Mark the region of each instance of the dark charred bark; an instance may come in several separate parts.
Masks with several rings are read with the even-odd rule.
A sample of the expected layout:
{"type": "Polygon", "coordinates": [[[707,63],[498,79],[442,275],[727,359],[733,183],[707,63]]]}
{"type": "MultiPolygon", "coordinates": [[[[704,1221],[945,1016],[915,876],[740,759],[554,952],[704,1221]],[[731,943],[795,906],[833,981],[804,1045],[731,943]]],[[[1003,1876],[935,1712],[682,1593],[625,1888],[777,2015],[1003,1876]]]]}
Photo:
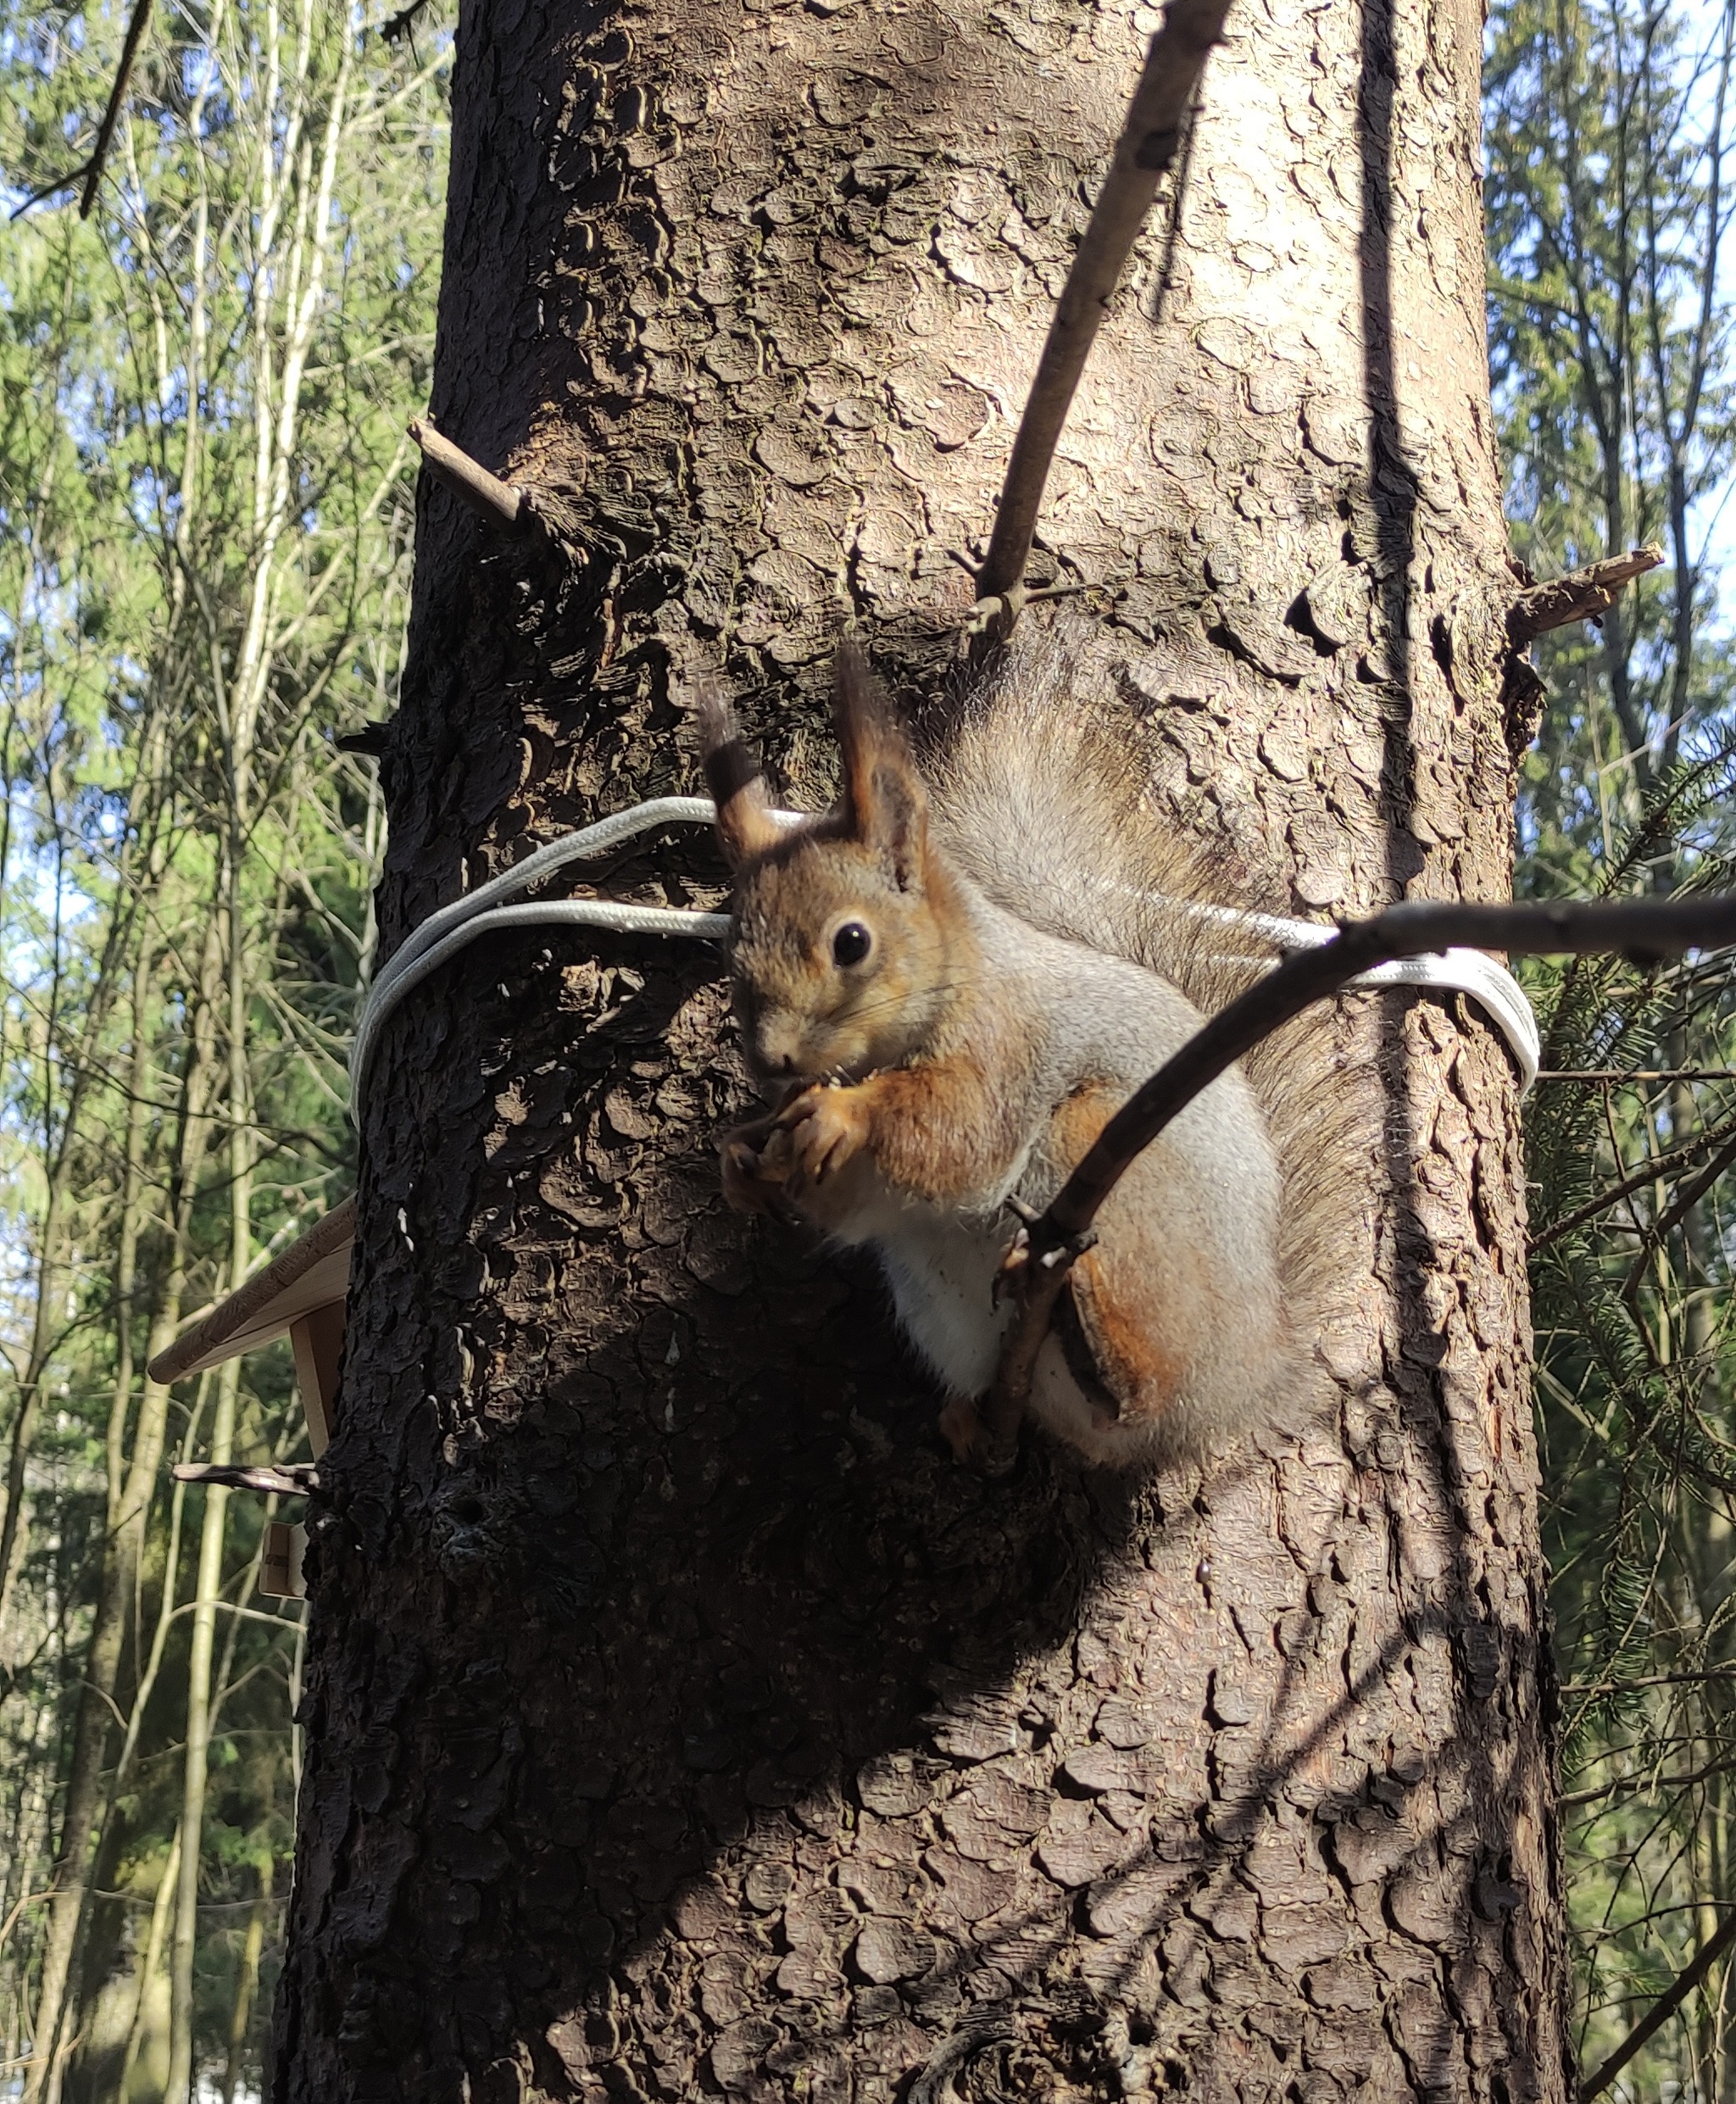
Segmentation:
{"type": "MultiPolygon", "coordinates": [[[[1544,1595],[1525,1349],[1522,1179],[1507,1055],[1481,1019],[1435,1002],[1362,997],[1345,1026],[1386,1106],[1342,1172],[1344,1211],[1360,1229],[1359,1317],[1322,1340],[1338,1415],[1183,1480],[1114,1482],[1034,1445],[1013,1482],[988,1486],[947,1461],[871,1277],[721,1211],[710,1135],[744,1108],[715,955],[561,934],[506,940],[452,968],[392,1021],[371,1086],[344,1396],[314,1524],[306,1795],[276,2042],[280,2099],[1095,2097],[1566,2097],[1544,1595]]],[[[1054,298],[1138,66],[1149,15],[1037,5],[523,7],[471,0],[459,27],[448,253],[433,415],[442,432],[535,501],[547,535],[509,541],[425,480],[412,661],[385,763],[393,827],[381,921],[389,939],[551,832],[694,779],[679,699],[700,668],[719,665],[799,799],[825,792],[817,705],[844,613],[911,693],[935,691],[1054,298]]],[[[1163,200],[1063,437],[1038,554],[1061,577],[1111,587],[1124,707],[1163,804],[1311,910],[1506,892],[1511,774],[1499,699],[1510,594],[1483,359],[1475,6],[1266,4],[1238,12],[1208,71],[1166,310],[1155,316],[1163,200]]],[[[709,904],[724,890],[709,845],[679,838],[615,872],[611,887],[709,904]]]]}

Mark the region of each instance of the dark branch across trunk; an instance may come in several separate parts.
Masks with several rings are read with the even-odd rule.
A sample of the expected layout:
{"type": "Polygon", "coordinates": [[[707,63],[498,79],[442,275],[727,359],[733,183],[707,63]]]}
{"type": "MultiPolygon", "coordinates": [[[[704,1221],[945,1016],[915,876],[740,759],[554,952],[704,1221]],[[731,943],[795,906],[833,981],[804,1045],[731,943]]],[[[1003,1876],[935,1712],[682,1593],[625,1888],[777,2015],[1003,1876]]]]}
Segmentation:
{"type": "MultiPolygon", "coordinates": [[[[1513,1077],[1495,1033],[1458,1005],[1393,995],[1347,1004],[1346,1043],[1384,1097],[1341,1182],[1358,1240],[1357,1318],[1321,1340],[1338,1414],[1182,1480],[1113,1481],[1033,1443],[1013,1481],[987,1485],[947,1460],[871,1275],[721,1209],[711,1134],[745,1106],[715,954],[559,932],[504,939],[447,969],[391,1021],[372,1075],[344,1392],[314,1525],[307,1774],[274,2090],[281,2101],[737,2096],[764,2099],[1455,2096],[1564,2103],[1567,2080],[1513,1077]]],[[[1136,74],[1149,16],[1036,5],[751,7],[736,0],[548,11],[472,0],[459,25],[451,199],[434,420],[470,455],[534,499],[545,534],[509,540],[425,478],[411,666],[385,766],[393,830],[381,918],[389,939],[556,830],[695,780],[681,697],[715,665],[801,801],[828,786],[818,708],[843,615],[912,695],[937,691],[1054,298],[1136,74]]],[[[1037,563],[1113,591],[1124,710],[1164,807],[1313,911],[1505,892],[1511,777],[1499,702],[1510,590],[1483,361],[1475,8],[1272,4],[1238,12],[1207,72],[1167,304],[1154,315],[1166,199],[1101,337],[1057,462],[1037,563]]],[[[686,836],[620,866],[610,888],[676,904],[723,896],[712,849],[686,836]]]]}

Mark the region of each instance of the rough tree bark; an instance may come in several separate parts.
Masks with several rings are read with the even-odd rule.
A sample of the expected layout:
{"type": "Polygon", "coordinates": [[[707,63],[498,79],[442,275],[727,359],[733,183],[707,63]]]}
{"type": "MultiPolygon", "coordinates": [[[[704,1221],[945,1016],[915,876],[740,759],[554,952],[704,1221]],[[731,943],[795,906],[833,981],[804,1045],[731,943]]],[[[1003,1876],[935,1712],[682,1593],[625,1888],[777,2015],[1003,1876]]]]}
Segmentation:
{"type": "MultiPolygon", "coordinates": [[[[948,1461],[871,1278],[720,1210],[710,1137],[743,1100],[715,956],[559,934],[475,953],[393,1020],[371,1090],[345,1390],[314,1545],[307,1785],[275,2053],[281,2100],[665,2097],[1465,2096],[1561,2103],[1568,2082],[1512,1071],[1482,1019],[1436,1002],[1364,998],[1347,1027],[1383,1083],[1385,1121],[1344,1169],[1346,1212],[1364,1223],[1359,1316],[1321,1345],[1340,1386],[1338,1417],[1188,1480],[1119,1483],[1035,1447],[1015,1483],[988,1487],[948,1461]]],[[[458,30],[450,209],[434,417],[448,436],[537,497],[551,536],[504,538],[425,481],[412,660],[385,770],[393,832],[381,910],[387,942],[554,831],[693,779],[679,697],[697,668],[721,663],[798,796],[825,791],[817,706],[843,615],[912,692],[934,686],[1049,313],[1155,17],[1117,4],[653,0],[628,8],[466,0],[458,30]]],[[[1124,708],[1163,800],[1317,910],[1506,889],[1511,773],[1500,703],[1508,580],[1483,353],[1475,6],[1242,0],[1207,75],[1166,306],[1153,311],[1166,230],[1148,231],[1064,441],[1043,537],[1051,570],[1113,586],[1124,708]]],[[[721,895],[711,849],[687,837],[614,874],[674,901],[721,895]]]]}

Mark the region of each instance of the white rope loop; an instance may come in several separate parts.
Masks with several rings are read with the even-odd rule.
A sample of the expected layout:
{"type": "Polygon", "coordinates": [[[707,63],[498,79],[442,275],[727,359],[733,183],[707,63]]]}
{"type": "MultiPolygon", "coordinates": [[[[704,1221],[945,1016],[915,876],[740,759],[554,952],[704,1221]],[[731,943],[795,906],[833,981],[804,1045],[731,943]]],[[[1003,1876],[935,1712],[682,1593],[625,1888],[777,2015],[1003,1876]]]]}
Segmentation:
{"type": "MultiPolygon", "coordinates": [[[[602,899],[504,903],[572,862],[597,858],[623,842],[667,824],[715,824],[715,807],[708,798],[668,797],[648,801],[552,841],[517,865],[420,923],[374,979],[359,1020],[349,1065],[352,1123],[361,1127],[367,1071],[386,1021],[409,992],[481,935],[497,930],[537,926],[595,927],[614,932],[722,941],[730,934],[731,916],[698,910],[643,906],[602,899]]],[[[1464,993],[1477,1002],[1504,1036],[1519,1067],[1522,1094],[1535,1082],[1540,1062],[1540,1039],[1529,1001],[1511,973],[1483,952],[1455,948],[1440,955],[1383,963],[1348,982],[1356,988],[1410,987],[1464,993]]],[[[1193,914],[1249,928],[1283,952],[1323,944],[1334,938],[1333,927],[1185,901],[1193,914]]],[[[779,810],[771,814],[781,825],[797,826],[809,815],[779,810]]]]}
{"type": "MultiPolygon", "coordinates": [[[[1373,967],[1348,982],[1349,987],[1360,988],[1408,987],[1461,992],[1477,1001],[1505,1039],[1521,1073],[1521,1095],[1529,1092],[1540,1068],[1541,1043],[1534,1013],[1522,988],[1511,973],[1484,952],[1455,947],[1435,955],[1392,960],[1373,967]]],[[[1188,903],[1187,910],[1249,928],[1269,940],[1283,953],[1322,946],[1334,938],[1336,927],[1272,916],[1188,903]]]]}
{"type": "Polygon", "coordinates": [[[492,928],[548,922],[595,926],[615,932],[711,936],[727,933],[727,916],[698,916],[706,922],[721,922],[721,928],[694,927],[686,910],[628,907],[608,901],[554,901],[503,910],[500,904],[573,862],[598,857],[620,843],[665,824],[715,824],[715,808],[709,799],[670,796],[643,804],[552,841],[515,866],[424,920],[405,939],[376,975],[359,1019],[349,1063],[352,1123],[360,1129],[366,1074],[381,1027],[405,995],[455,952],[492,928]]]}

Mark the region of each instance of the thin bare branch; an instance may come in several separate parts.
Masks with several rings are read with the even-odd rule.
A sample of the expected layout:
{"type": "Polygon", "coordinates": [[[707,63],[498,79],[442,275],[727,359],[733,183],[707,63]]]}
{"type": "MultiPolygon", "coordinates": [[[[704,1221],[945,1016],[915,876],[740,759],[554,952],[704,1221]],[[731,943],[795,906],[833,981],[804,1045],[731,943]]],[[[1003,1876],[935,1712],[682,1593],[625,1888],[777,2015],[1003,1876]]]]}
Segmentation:
{"type": "Polygon", "coordinates": [[[80,204],[80,217],[87,220],[92,213],[114,134],[125,101],[131,72],[151,15],[152,0],[136,0],[110,94],[91,154],[84,170],[84,186],[80,204]]]}
{"type": "Polygon", "coordinates": [[[430,419],[418,418],[408,426],[409,435],[421,452],[428,469],[441,483],[496,527],[516,537],[527,532],[532,522],[532,513],[523,492],[493,476],[437,431],[430,419]]]}
{"type": "Polygon", "coordinates": [[[1715,1144],[1720,1137],[1731,1132],[1728,1122],[1711,1133],[1647,1160],[1633,1172],[1532,1237],[1530,1246],[1533,1255],[1553,1244],[1648,1185],[1701,1157],[1708,1140],[1715,1144]]]}
{"type": "Polygon", "coordinates": [[[1584,2080],[1579,2092],[1580,2104],[1587,2104],[1601,2094],[1706,1976],[1712,1967],[1736,1941],[1736,1908],[1733,1908],[1721,1925],[1665,1994],[1659,1998],[1620,2047],[1584,2080]]]}
{"type": "Polygon", "coordinates": [[[1658,1083],[1681,1082],[1710,1083],[1736,1080],[1736,1067],[1682,1067],[1664,1069],[1586,1068],[1583,1069],[1538,1070],[1537,1082],[1578,1082],[1600,1084],[1658,1083]]]}
{"type": "Polygon", "coordinates": [[[977,580],[978,601],[999,600],[1004,613],[990,632],[1004,634],[1016,618],[1046,480],[1074,392],[1132,248],[1166,172],[1175,159],[1188,109],[1211,47],[1220,41],[1230,0],[1170,0],[1161,27],[1155,33],[1110,170],[1060,298],[1012,449],[989,549],[977,580]]]}
{"type": "Polygon", "coordinates": [[[1736,1678],[1736,1665],[1689,1669],[1628,1679],[1562,1684],[1557,1691],[1561,1695],[1593,1695],[1682,1684],[1694,1684],[1736,1678]]]}
{"type": "Polygon", "coordinates": [[[429,4],[429,0],[410,0],[408,4],[382,24],[379,33],[383,40],[388,43],[409,37],[415,21],[429,4]]]}
{"type": "Polygon", "coordinates": [[[1039,1348],[1070,1267],[1088,1244],[1098,1212],[1130,1165],[1195,1097],[1254,1046],[1317,1001],[1341,993],[1356,977],[1383,962],[1464,947],[1528,954],[1620,954],[1646,961],[1694,948],[1716,949],[1736,943],[1736,896],[1505,905],[1420,902],[1399,904],[1365,921],[1344,923],[1331,942],[1289,958],[1205,1025],[1117,1111],[1043,1215],[1026,1227],[1010,1253],[1003,1276],[1019,1294],[1020,1313],[1010,1329],[985,1414],[988,1438],[984,1465],[992,1474],[1010,1468],[1039,1348]]]}
{"type": "Polygon", "coordinates": [[[39,186],[27,193],[8,214],[9,221],[16,221],[35,205],[59,192],[74,187],[82,182],[91,164],[86,161],[39,186]]]}
{"type": "Polygon", "coordinates": [[[1617,1778],[1605,1784],[1564,1793],[1557,1801],[1561,1809],[1577,1809],[1622,1795],[1655,1793],[1666,1795],[1686,1790],[1736,1770],[1736,1760],[1717,1761],[1692,1771],[1672,1774],[1636,1775],[1617,1778]]]}
{"type": "Polygon", "coordinates": [[[1624,1285],[1623,1293],[1635,1292],[1655,1248],[1679,1226],[1699,1201],[1736,1159],[1736,1140],[1727,1140],[1717,1148],[1696,1176],[1678,1193],[1666,1211],[1652,1223],[1639,1255],[1635,1259],[1624,1285]]]}
{"type": "Polygon", "coordinates": [[[81,220],[90,216],[134,65],[152,10],[153,0],[136,0],[114,78],[92,152],[85,161],[29,192],[8,216],[15,221],[36,203],[63,191],[83,185],[79,209],[81,220]]]}

